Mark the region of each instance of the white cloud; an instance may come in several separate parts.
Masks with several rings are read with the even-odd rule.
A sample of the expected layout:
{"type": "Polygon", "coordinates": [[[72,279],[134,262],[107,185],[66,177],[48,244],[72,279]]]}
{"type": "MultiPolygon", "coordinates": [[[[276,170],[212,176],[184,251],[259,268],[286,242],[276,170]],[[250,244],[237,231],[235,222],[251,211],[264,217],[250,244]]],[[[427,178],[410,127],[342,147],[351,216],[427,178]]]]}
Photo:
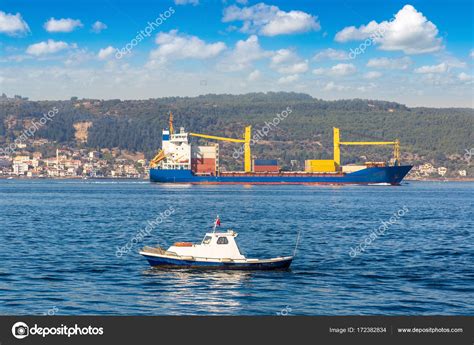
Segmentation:
{"type": "Polygon", "coordinates": [[[247,81],[255,81],[259,79],[260,79],[261,75],[261,72],[259,70],[255,70],[253,71],[249,74],[247,79],[249,80],[247,81]]]}
{"type": "Polygon", "coordinates": [[[394,69],[406,70],[412,63],[411,59],[409,57],[397,58],[392,59],[384,57],[385,58],[374,58],[369,60],[366,66],[369,67],[375,68],[394,69]]]}
{"type": "Polygon", "coordinates": [[[329,74],[335,76],[344,76],[348,75],[353,74],[355,73],[357,69],[356,68],[353,64],[349,64],[341,63],[334,66],[329,70],[329,74]]]}
{"type": "Polygon", "coordinates": [[[474,48],[472,51],[471,49],[469,56],[472,58],[474,58],[474,48]]]}
{"type": "Polygon", "coordinates": [[[444,73],[448,71],[449,64],[443,62],[437,65],[426,65],[415,69],[415,73],[419,73],[423,74],[430,73],[444,73]]]}
{"type": "Polygon", "coordinates": [[[55,41],[51,39],[47,40],[49,41],[44,41],[28,46],[26,53],[36,56],[51,54],[58,52],[67,48],[71,46],[67,43],[62,41],[55,41]]]}
{"type": "Polygon", "coordinates": [[[347,60],[349,59],[349,55],[346,51],[340,50],[336,50],[332,48],[328,48],[317,53],[315,55],[313,58],[315,61],[319,61],[327,59],[332,60],[347,60]]]}
{"type": "Polygon", "coordinates": [[[326,91],[343,91],[348,89],[348,87],[342,85],[336,84],[332,81],[331,81],[324,86],[323,90],[326,91]]]}
{"type": "Polygon", "coordinates": [[[473,78],[473,76],[471,75],[466,74],[468,73],[463,72],[459,74],[458,73],[458,78],[459,80],[464,82],[465,81],[471,81],[473,78]]]}
{"type": "Polygon", "coordinates": [[[395,16],[393,20],[379,23],[372,21],[357,28],[354,26],[347,27],[337,33],[334,39],[338,42],[344,42],[371,39],[374,43],[379,44],[380,49],[390,51],[400,50],[408,54],[416,54],[427,53],[437,51],[442,48],[442,39],[437,37],[438,33],[437,27],[411,5],[405,5],[395,16]]]}
{"type": "Polygon", "coordinates": [[[377,71],[370,71],[368,72],[364,75],[365,80],[366,79],[376,79],[382,76],[382,73],[381,73],[377,71]]]}
{"type": "Polygon", "coordinates": [[[271,59],[270,67],[278,72],[282,74],[297,74],[306,72],[309,68],[308,60],[302,60],[293,50],[287,49],[280,49],[274,53],[271,59]]]}
{"type": "Polygon", "coordinates": [[[205,59],[214,57],[221,53],[227,47],[223,42],[207,43],[195,36],[186,35],[178,33],[178,30],[172,30],[169,32],[160,32],[155,39],[159,47],[152,51],[150,55],[152,59],[166,59],[170,57],[175,60],[180,59],[185,59],[189,58],[196,59],[205,59]]]}
{"type": "Polygon", "coordinates": [[[199,0],[174,0],[174,3],[177,5],[185,5],[190,4],[194,6],[195,6],[199,4],[199,0]]]}
{"type": "Polygon", "coordinates": [[[299,79],[299,75],[295,74],[294,75],[290,75],[279,78],[277,82],[279,83],[277,84],[287,84],[292,83],[298,80],[299,79]]]}
{"type": "Polygon", "coordinates": [[[252,35],[246,40],[240,40],[236,43],[235,48],[226,55],[222,60],[219,67],[225,71],[237,71],[252,67],[252,62],[259,60],[266,57],[270,57],[272,54],[272,52],[263,50],[260,45],[257,35],[252,35]]]}
{"type": "Polygon", "coordinates": [[[96,54],[89,53],[87,49],[77,49],[70,52],[64,61],[64,65],[67,66],[78,66],[87,62],[94,59],[95,55],[96,54]]]}
{"type": "Polygon", "coordinates": [[[27,23],[23,19],[20,13],[16,13],[15,15],[7,13],[0,11],[0,33],[4,33],[8,35],[20,35],[29,32],[29,27],[27,23]]]}
{"type": "Polygon", "coordinates": [[[82,27],[83,25],[80,20],[77,20],[69,18],[56,19],[52,17],[47,21],[44,25],[45,30],[49,32],[71,32],[75,29],[79,27],[82,27]]]}
{"type": "Polygon", "coordinates": [[[289,49],[280,49],[273,55],[271,61],[272,65],[276,66],[278,65],[287,63],[295,61],[298,58],[295,52],[289,49]]]}
{"type": "Polygon", "coordinates": [[[113,46],[109,46],[107,47],[99,50],[99,51],[97,55],[98,59],[101,60],[105,60],[112,56],[116,51],[116,48],[112,47],[113,46]]]}
{"type": "Polygon", "coordinates": [[[341,63],[336,65],[335,65],[328,69],[320,68],[315,69],[311,72],[316,75],[326,75],[330,76],[339,77],[345,76],[353,74],[357,71],[356,67],[352,64],[341,63]]]}
{"type": "Polygon", "coordinates": [[[91,28],[92,32],[97,33],[99,33],[104,30],[107,29],[107,25],[105,23],[98,21],[96,21],[92,26],[91,28]]]}
{"type": "Polygon", "coordinates": [[[317,68],[313,70],[312,73],[316,75],[324,75],[326,73],[326,69],[322,68],[317,68]]]}
{"type": "Polygon", "coordinates": [[[282,66],[277,69],[278,72],[284,74],[296,74],[303,73],[307,71],[309,67],[307,61],[303,61],[297,63],[285,66],[282,66]]]}
{"type": "Polygon", "coordinates": [[[311,31],[316,31],[320,30],[320,24],[317,17],[301,11],[294,10],[287,12],[281,10],[276,6],[267,5],[262,2],[253,6],[240,8],[234,5],[225,8],[222,22],[243,21],[240,31],[246,33],[257,33],[266,36],[271,36],[300,33],[311,31]]]}

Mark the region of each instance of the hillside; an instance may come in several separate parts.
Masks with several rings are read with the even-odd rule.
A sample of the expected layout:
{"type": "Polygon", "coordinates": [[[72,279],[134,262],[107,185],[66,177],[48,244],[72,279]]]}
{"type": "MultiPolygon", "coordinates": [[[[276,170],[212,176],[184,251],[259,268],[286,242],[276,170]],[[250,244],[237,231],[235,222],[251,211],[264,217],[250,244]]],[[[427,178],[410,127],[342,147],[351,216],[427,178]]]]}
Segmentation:
{"type": "MultiPolygon", "coordinates": [[[[445,166],[450,170],[467,169],[473,174],[464,153],[474,145],[474,110],[459,108],[448,109],[426,108],[411,108],[392,102],[359,99],[351,100],[325,101],[313,98],[309,95],[296,93],[251,93],[243,95],[208,95],[196,97],[178,97],[123,101],[119,100],[97,100],[72,98],[68,101],[30,101],[21,97],[0,99],[0,144],[3,146],[13,141],[34,120],[38,120],[55,106],[58,110],[57,115],[34,134],[34,139],[44,138],[64,145],[99,148],[118,148],[143,152],[149,159],[161,145],[161,129],[167,127],[168,112],[172,110],[176,129],[183,125],[188,131],[233,137],[241,137],[245,125],[251,124],[255,133],[284,110],[291,109],[291,113],[276,126],[253,147],[253,153],[260,158],[279,158],[282,165],[289,167],[291,159],[301,161],[308,158],[332,158],[332,126],[338,126],[341,130],[341,139],[349,141],[401,139],[403,161],[416,164],[428,162],[445,166]]],[[[363,160],[385,160],[391,157],[391,147],[352,147],[342,149],[343,163],[354,163],[363,160]]],[[[222,162],[230,168],[240,167],[242,159],[236,160],[231,157],[236,144],[221,143],[222,162]]]]}

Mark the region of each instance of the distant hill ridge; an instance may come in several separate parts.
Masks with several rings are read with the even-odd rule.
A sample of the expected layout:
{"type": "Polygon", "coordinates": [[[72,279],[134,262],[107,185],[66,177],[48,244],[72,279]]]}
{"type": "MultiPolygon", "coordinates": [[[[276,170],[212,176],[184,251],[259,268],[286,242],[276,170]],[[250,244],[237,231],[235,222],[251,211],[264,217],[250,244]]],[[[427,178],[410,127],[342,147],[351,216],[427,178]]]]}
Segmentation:
{"type": "MultiPolygon", "coordinates": [[[[15,98],[0,97],[0,143],[11,142],[31,120],[39,118],[53,107],[60,109],[54,120],[35,134],[35,138],[44,138],[73,146],[88,138],[82,145],[90,147],[107,148],[117,147],[134,151],[142,151],[150,158],[161,144],[161,130],[168,126],[168,112],[173,111],[176,129],[182,126],[191,131],[225,136],[242,137],[244,125],[251,124],[257,130],[288,107],[292,109],[291,114],[270,131],[262,144],[255,145],[254,154],[261,158],[278,158],[284,166],[292,160],[302,160],[308,158],[329,158],[332,154],[332,126],[340,127],[342,140],[392,140],[399,137],[402,144],[403,159],[415,162],[429,161],[456,169],[467,165],[463,156],[466,150],[474,146],[474,110],[466,108],[411,108],[394,102],[358,99],[330,101],[321,100],[302,93],[268,92],[264,93],[250,93],[242,95],[211,94],[194,97],[169,97],[141,100],[101,100],[72,98],[66,101],[30,101],[19,96],[15,98]],[[77,123],[92,122],[86,128],[77,123]],[[82,131],[78,139],[76,130],[79,126],[82,131]]],[[[354,147],[343,151],[344,162],[356,162],[362,158],[373,159],[389,158],[390,148],[354,147]]],[[[222,158],[231,166],[241,164],[231,158],[234,145],[222,143],[222,158]]]]}

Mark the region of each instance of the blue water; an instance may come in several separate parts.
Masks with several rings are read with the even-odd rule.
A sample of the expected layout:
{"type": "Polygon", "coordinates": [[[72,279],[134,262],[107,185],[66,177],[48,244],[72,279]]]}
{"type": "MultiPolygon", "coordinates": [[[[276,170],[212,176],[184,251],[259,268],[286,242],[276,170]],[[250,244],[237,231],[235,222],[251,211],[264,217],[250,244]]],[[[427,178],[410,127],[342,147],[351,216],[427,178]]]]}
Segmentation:
{"type": "Polygon", "coordinates": [[[375,186],[316,187],[308,186],[166,186],[134,181],[93,181],[0,180],[0,314],[115,315],[179,315],[184,314],[215,315],[345,315],[349,314],[430,315],[474,315],[474,223],[473,219],[474,183],[410,183],[397,187],[375,186]],[[137,252],[142,245],[169,244],[175,241],[200,241],[216,215],[220,215],[223,229],[232,228],[239,233],[239,245],[247,256],[267,257],[292,254],[298,231],[301,235],[297,256],[290,270],[271,272],[228,272],[185,270],[174,271],[150,269],[147,263],[137,252]],[[170,206],[176,210],[141,243],[119,259],[116,255],[117,246],[123,246],[138,232],[170,206]],[[353,259],[349,252],[404,206],[408,211],[353,259]]]}

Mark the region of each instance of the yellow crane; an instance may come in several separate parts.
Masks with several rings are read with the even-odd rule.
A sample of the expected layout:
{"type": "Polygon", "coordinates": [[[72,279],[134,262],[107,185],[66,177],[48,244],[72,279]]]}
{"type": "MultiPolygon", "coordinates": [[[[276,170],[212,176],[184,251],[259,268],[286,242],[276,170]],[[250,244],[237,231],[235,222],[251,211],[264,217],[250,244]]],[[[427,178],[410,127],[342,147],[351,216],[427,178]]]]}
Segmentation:
{"type": "MultiPolygon", "coordinates": [[[[157,166],[159,162],[165,159],[167,157],[166,156],[163,150],[160,150],[150,162],[150,167],[153,168],[157,166]]],[[[171,111],[169,113],[169,129],[170,135],[174,134],[173,119],[173,115],[171,111]]]]}
{"type": "Polygon", "coordinates": [[[243,139],[230,138],[210,135],[194,133],[189,133],[190,136],[203,138],[208,139],[223,141],[238,143],[244,143],[244,172],[251,172],[252,169],[251,164],[251,150],[250,146],[251,132],[251,126],[246,126],[243,139]]]}
{"type": "Polygon", "coordinates": [[[349,141],[345,142],[340,140],[339,132],[339,128],[333,127],[334,149],[334,160],[339,167],[340,163],[340,146],[343,145],[351,146],[368,145],[394,145],[394,152],[395,164],[400,165],[400,142],[397,138],[395,141],[376,141],[372,142],[364,141],[359,142],[349,141]]]}

